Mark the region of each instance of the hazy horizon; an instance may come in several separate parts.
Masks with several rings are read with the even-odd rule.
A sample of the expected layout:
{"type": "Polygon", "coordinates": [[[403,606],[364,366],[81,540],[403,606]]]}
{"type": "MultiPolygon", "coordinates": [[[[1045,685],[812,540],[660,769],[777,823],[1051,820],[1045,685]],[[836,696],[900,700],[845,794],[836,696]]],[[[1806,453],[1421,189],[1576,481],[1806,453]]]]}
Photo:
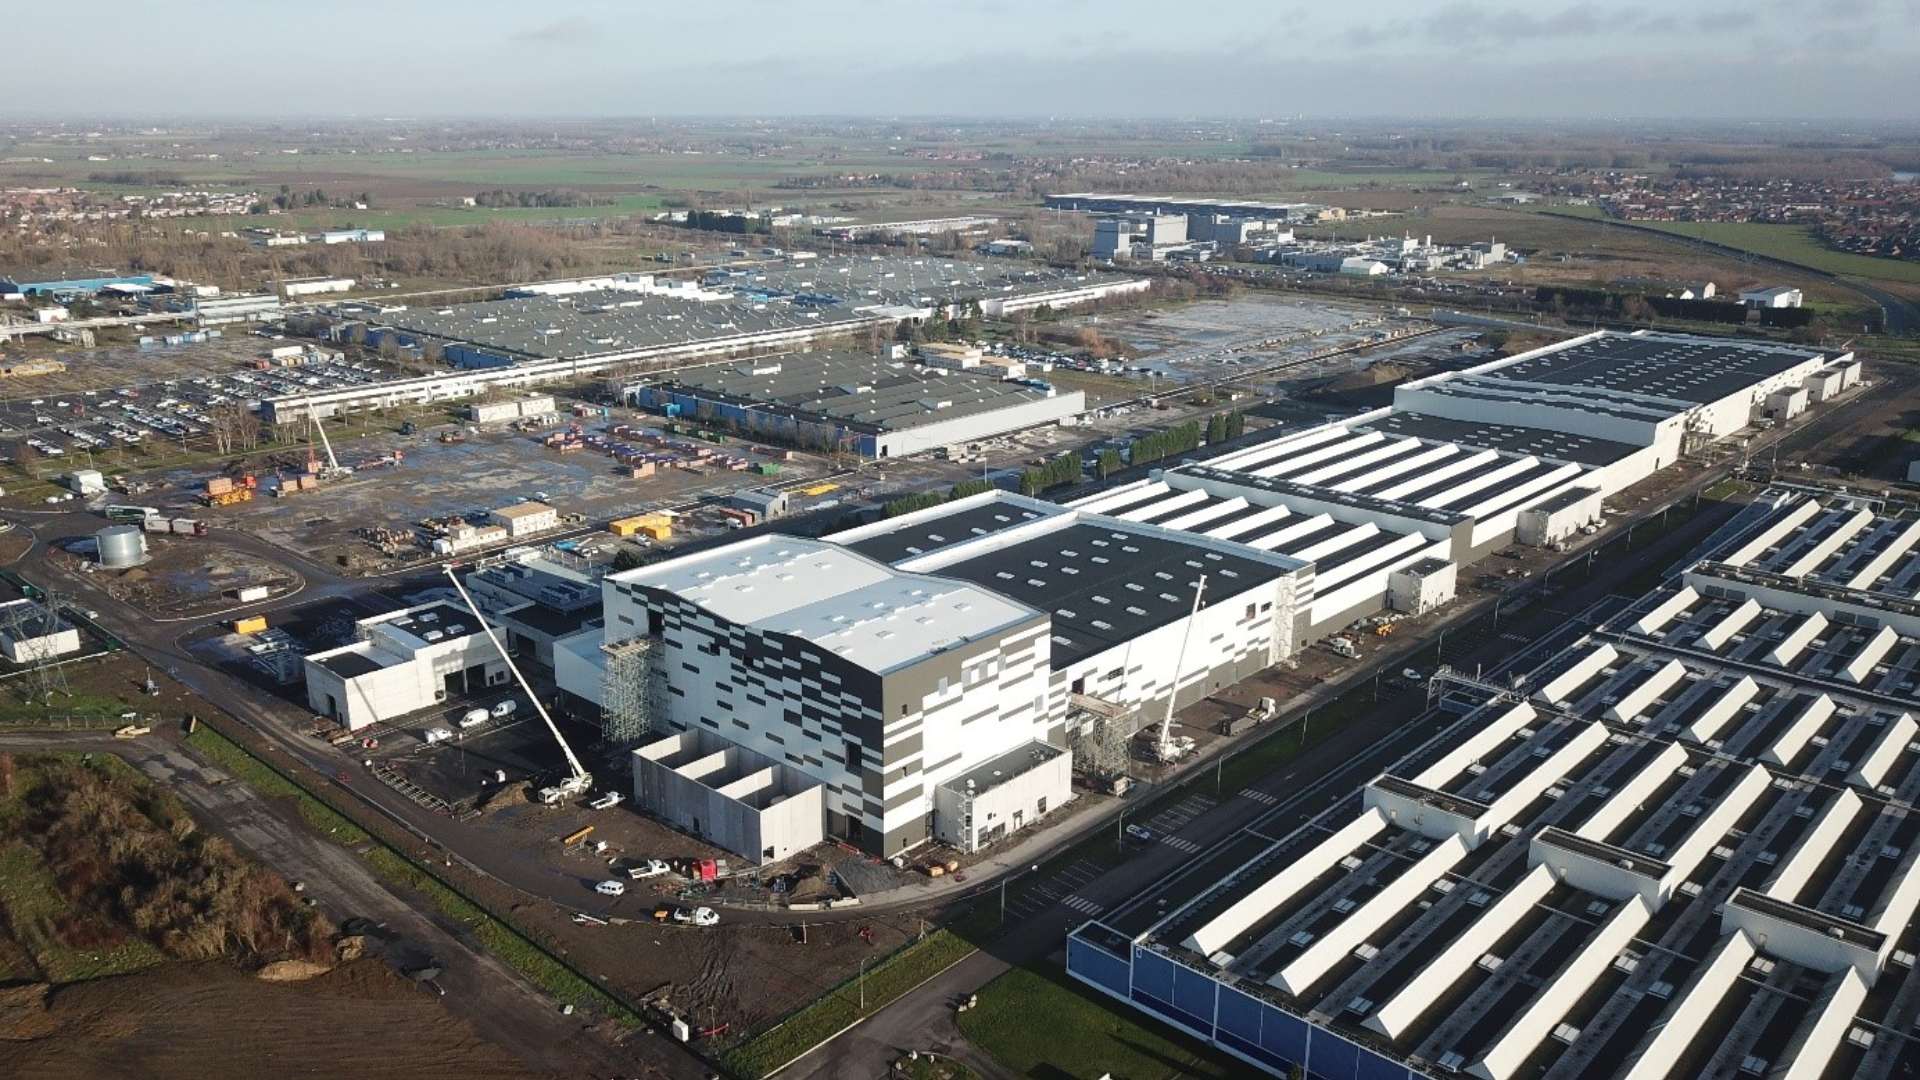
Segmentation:
{"type": "Polygon", "coordinates": [[[46,47],[10,50],[0,81],[0,117],[260,119],[341,117],[475,120],[810,117],[1165,119],[1270,118],[1569,122],[1641,120],[1899,123],[1920,120],[1920,20],[1894,0],[1754,0],[1675,12],[1651,2],[1357,0],[1334,8],[1305,0],[1226,0],[1194,9],[1130,0],[1064,0],[1027,4],[941,0],[814,0],[805,4],[719,0],[702,5],[568,0],[534,9],[497,0],[395,4],[340,0],[324,8],[223,0],[184,0],[135,19],[82,18],[46,5],[18,6],[7,22],[16,40],[46,47]]]}

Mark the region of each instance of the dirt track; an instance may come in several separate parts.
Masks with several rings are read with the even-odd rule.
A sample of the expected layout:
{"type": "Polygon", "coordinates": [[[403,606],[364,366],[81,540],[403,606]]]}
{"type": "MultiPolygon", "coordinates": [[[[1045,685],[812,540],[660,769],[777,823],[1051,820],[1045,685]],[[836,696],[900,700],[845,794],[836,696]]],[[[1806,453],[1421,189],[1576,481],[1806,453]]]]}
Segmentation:
{"type": "Polygon", "coordinates": [[[443,1009],[438,1000],[377,960],[359,961],[304,983],[269,984],[219,964],[164,966],[141,974],[61,987],[27,986],[0,991],[0,1076],[209,1080],[288,1075],[378,1077],[460,1076],[466,1080],[521,1079],[533,1076],[513,1055],[443,1009]]]}

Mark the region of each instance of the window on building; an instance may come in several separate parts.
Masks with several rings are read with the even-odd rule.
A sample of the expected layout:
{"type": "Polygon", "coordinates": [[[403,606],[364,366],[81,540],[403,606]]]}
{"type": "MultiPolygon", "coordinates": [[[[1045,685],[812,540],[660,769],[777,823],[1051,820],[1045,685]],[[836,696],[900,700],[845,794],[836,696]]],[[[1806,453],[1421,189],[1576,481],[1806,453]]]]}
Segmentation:
{"type": "Polygon", "coordinates": [[[1037,800],[1036,811],[1036,815],[1043,815],[1047,814],[1048,802],[1047,798],[1042,797],[1037,800]]]}

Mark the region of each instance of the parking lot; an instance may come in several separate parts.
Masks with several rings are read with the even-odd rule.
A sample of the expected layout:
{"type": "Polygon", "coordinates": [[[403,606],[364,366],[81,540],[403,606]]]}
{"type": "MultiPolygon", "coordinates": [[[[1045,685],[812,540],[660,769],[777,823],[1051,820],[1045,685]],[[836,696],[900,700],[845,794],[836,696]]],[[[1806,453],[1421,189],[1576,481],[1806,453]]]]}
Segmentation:
{"type": "Polygon", "coordinates": [[[83,350],[34,350],[34,356],[59,359],[67,370],[0,382],[0,439],[10,438],[48,459],[91,454],[158,440],[191,440],[211,435],[222,410],[255,406],[264,397],[311,393],[386,380],[395,376],[374,362],[331,358],[259,370],[255,367],[278,342],[238,330],[204,342],[167,346],[108,346],[83,350]]]}

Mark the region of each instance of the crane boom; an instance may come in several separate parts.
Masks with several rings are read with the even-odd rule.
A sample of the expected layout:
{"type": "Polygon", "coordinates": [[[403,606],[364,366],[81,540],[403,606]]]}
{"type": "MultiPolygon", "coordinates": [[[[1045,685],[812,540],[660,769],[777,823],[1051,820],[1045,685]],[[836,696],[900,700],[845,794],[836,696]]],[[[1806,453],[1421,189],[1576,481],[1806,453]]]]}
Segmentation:
{"type": "Polygon", "coordinates": [[[1172,733],[1179,678],[1183,670],[1188,648],[1201,603],[1206,577],[1204,573],[1199,576],[1195,586],[1194,601],[1188,622],[1184,632],[1175,670],[1173,674],[1168,705],[1156,746],[1156,753],[1160,761],[1171,761],[1172,747],[1172,733]]]}
{"type": "Polygon", "coordinates": [[[575,794],[583,792],[591,785],[591,777],[566,740],[532,688],[499,641],[490,624],[477,608],[458,576],[454,564],[448,564],[442,567],[469,610],[475,617],[484,633],[500,654],[519,685],[528,695],[533,707],[547,726],[563,753],[571,771],[570,782],[560,785],[575,794]]]}
{"type": "Polygon", "coordinates": [[[331,470],[336,473],[342,471],[327,434],[317,412],[310,398],[306,400],[310,424],[318,430],[321,440],[331,470]]]}

